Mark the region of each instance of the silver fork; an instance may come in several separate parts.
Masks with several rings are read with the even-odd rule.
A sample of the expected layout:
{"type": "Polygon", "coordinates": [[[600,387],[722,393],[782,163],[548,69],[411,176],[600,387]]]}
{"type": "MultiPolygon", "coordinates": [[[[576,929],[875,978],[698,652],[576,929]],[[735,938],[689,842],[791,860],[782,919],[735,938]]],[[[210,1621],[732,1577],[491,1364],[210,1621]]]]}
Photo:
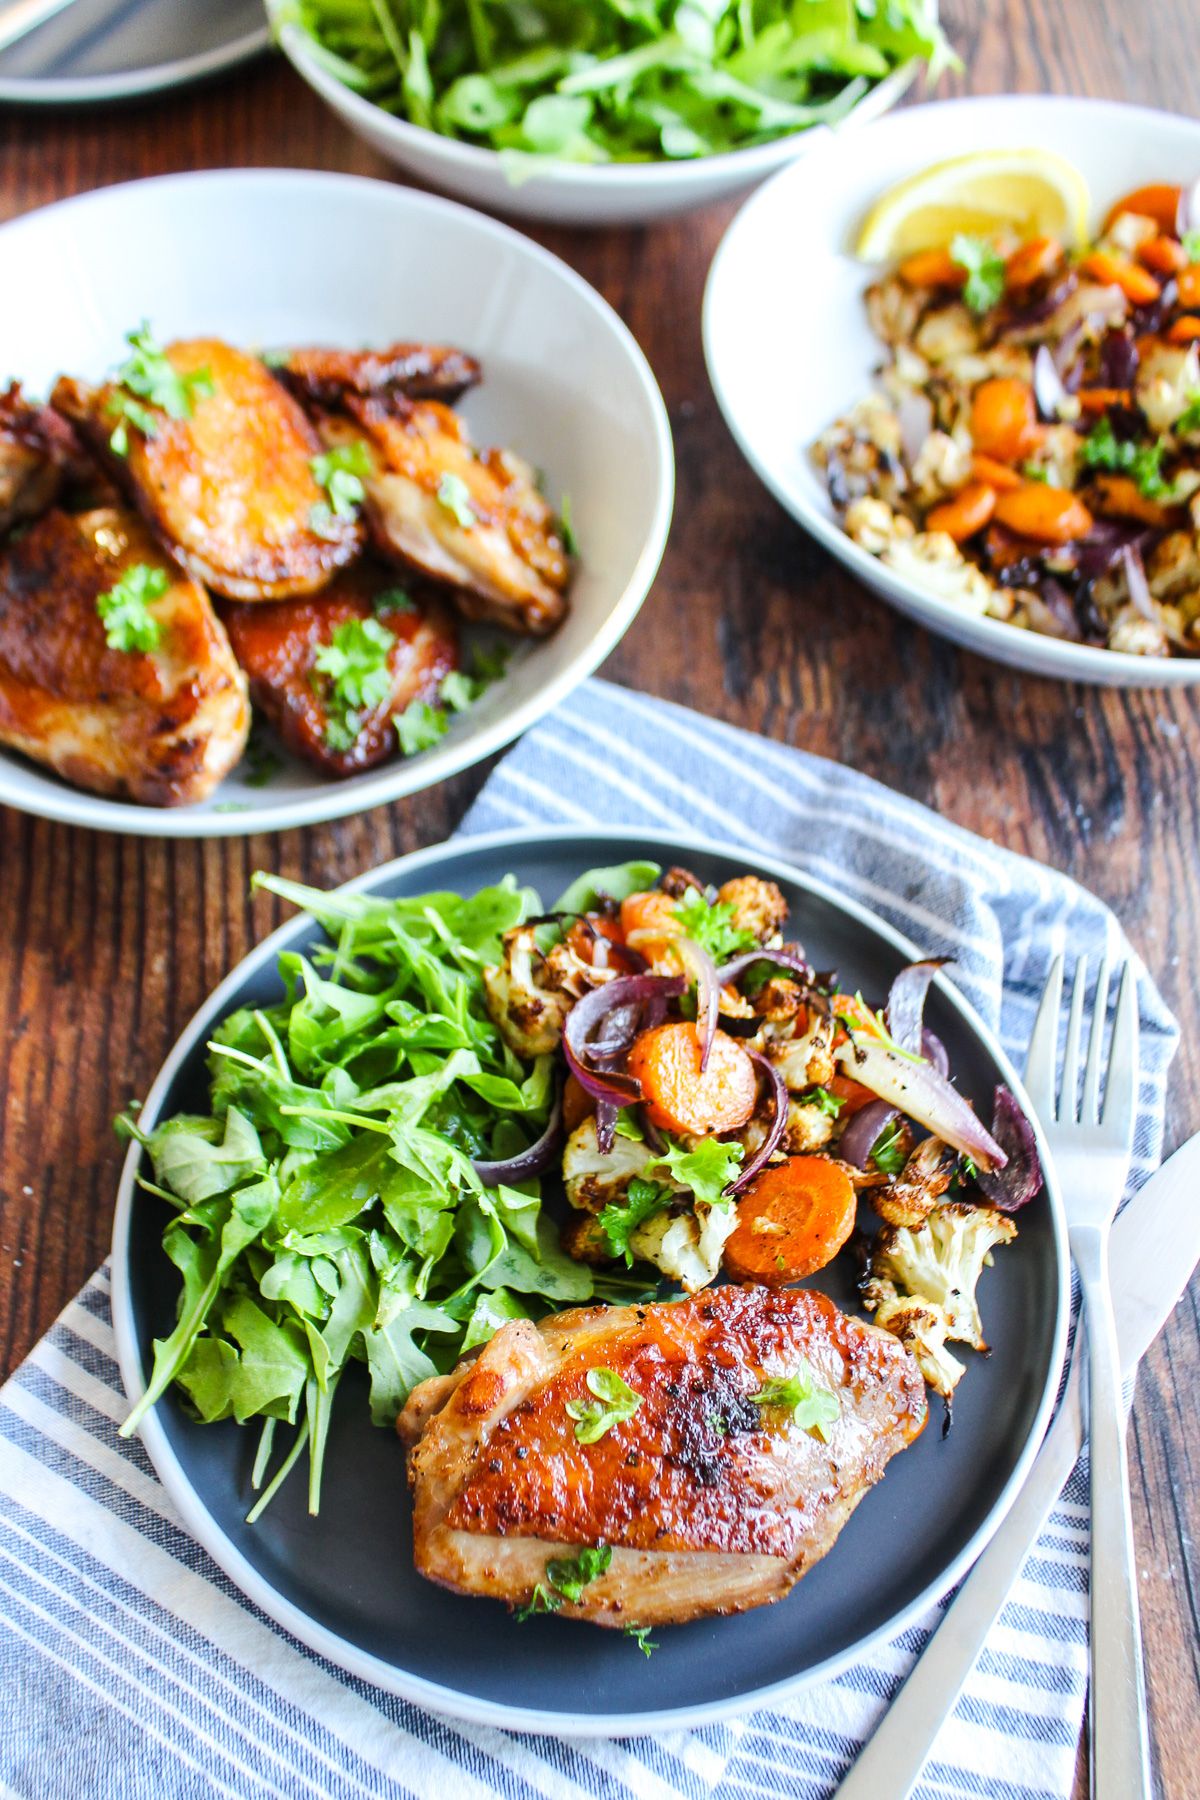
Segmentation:
{"type": "Polygon", "coordinates": [[[1081,956],[1075,969],[1059,1091],[1056,1081],[1058,1036],[1063,986],[1063,958],[1056,958],[1041,999],[1030,1044],[1025,1084],[1044,1129],[1063,1192],[1072,1254],[1080,1277],[1088,1352],[1088,1409],[1091,1475],[1090,1689],[1089,1720],[1092,1800],[1151,1800],[1149,1757],[1126,1445],[1126,1422],[1108,1268],[1109,1228],[1122,1195],[1131,1160],[1138,1077],[1138,1028],[1136,982],[1128,962],[1122,970],[1101,1107],[1102,1058],[1109,989],[1108,958],[1102,959],[1095,989],[1081,1096],[1079,1082],[1088,960],[1081,956]]]}

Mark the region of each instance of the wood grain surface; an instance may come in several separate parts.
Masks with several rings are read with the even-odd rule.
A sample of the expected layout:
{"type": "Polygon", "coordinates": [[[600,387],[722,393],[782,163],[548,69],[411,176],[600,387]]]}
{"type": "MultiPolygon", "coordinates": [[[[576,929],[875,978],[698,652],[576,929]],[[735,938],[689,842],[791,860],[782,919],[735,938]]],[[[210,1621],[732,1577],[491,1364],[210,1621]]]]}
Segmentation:
{"type": "MultiPolygon", "coordinates": [[[[1171,694],[1110,692],[1022,678],[924,635],[863,592],[776,507],[741,461],[718,416],[701,361],[699,312],[704,273],[732,209],[725,207],[646,230],[533,232],[592,281],[620,311],[645,348],[667,399],[680,477],[673,535],[661,574],[642,614],[603,672],[613,678],[841,760],[880,778],[984,836],[1068,872],[1115,908],[1183,1023],[1185,1041],[1172,1073],[1168,1146],[1200,1128],[1200,883],[1197,879],[1200,689],[1171,694]]],[[[278,918],[270,900],[249,897],[249,873],[259,866],[325,885],[450,833],[488,771],[481,767],[430,793],[362,817],[301,832],[206,844],[103,837],[0,810],[0,1372],[14,1367],[106,1254],[120,1154],[109,1127],[115,1109],[145,1090],[181,1026],[221,976],[278,918]]],[[[194,93],[115,111],[0,115],[0,216],[10,217],[64,195],[151,173],[239,165],[320,166],[385,176],[387,169],[343,130],[279,61],[272,59],[194,93]]],[[[1166,1800],[1191,1800],[1200,1788],[1200,1469],[1193,1407],[1200,1380],[1199,1283],[1145,1363],[1135,1403],[1132,1455],[1144,1629],[1157,1774],[1166,1800]]],[[[944,82],[944,92],[1063,91],[1122,98],[1184,112],[1200,110],[1200,11],[1186,0],[947,0],[943,13],[970,73],[944,82]]],[[[3,363],[19,370],[19,346],[8,344],[3,363]]]]}

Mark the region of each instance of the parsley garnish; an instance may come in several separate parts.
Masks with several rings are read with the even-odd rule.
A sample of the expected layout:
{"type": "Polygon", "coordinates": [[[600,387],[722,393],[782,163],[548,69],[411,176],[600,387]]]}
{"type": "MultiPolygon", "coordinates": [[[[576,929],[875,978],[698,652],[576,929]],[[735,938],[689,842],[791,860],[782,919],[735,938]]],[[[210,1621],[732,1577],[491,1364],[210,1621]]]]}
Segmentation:
{"type": "Polygon", "coordinates": [[[445,735],[451,714],[466,711],[505,670],[509,653],[507,647],[499,646],[490,652],[475,650],[471,674],[455,669],[442,679],[436,705],[426,701],[415,701],[395,720],[403,754],[412,755],[431,747],[445,735]]]}
{"type": "Polygon", "coordinates": [[[899,1120],[892,1120],[881,1132],[870,1150],[870,1157],[880,1171],[890,1176],[900,1173],[907,1160],[901,1139],[902,1128],[899,1120]]]}
{"type": "Polygon", "coordinates": [[[422,700],[414,700],[394,721],[402,752],[406,756],[412,756],[432,747],[444,736],[448,726],[448,717],[445,711],[422,700]]]}
{"type": "Polygon", "coordinates": [[[553,1613],[559,1609],[563,1603],[562,1597],[552,1592],[539,1582],[535,1586],[531,1600],[514,1610],[513,1617],[516,1622],[524,1622],[537,1615],[553,1613]]]}
{"type": "Polygon", "coordinates": [[[481,688],[498,680],[505,674],[512,654],[512,646],[502,643],[498,643],[489,647],[478,645],[474,649],[472,659],[472,672],[481,688]]]}
{"type": "Polygon", "coordinates": [[[108,401],[108,411],[119,419],[109,439],[110,449],[119,456],[127,456],[129,445],[128,426],[132,425],[150,440],[158,435],[158,421],[143,401],[164,411],[172,420],[192,417],[195,400],[209,396],[215,391],[211,375],[207,369],[184,374],[176,370],[164,351],[152,338],[148,321],[139,328],[126,334],[132,353],[115,374],[119,389],[108,401]]]}
{"type": "Polygon", "coordinates": [[[328,496],[328,511],[333,517],[344,518],[353,515],[355,508],[365,497],[364,480],[372,475],[373,467],[368,447],[364,441],[358,440],[319,453],[310,459],[309,467],[315,482],[328,496]]]}
{"type": "Polygon", "coordinates": [[[967,280],[963,290],[964,302],[973,313],[984,314],[1003,298],[1005,283],[1005,260],[988,240],[959,234],[951,242],[949,252],[951,260],[967,272],[967,280]]]}
{"type": "Polygon", "coordinates": [[[740,952],[754,947],[757,941],[753,932],[734,926],[734,908],[731,903],[718,902],[712,905],[700,889],[690,889],[674,908],[674,917],[683,927],[687,935],[704,948],[719,966],[740,952]]]}
{"type": "Polygon", "coordinates": [[[630,1623],[624,1627],[624,1634],[635,1641],[644,1656],[648,1657],[660,1646],[650,1639],[649,1633],[651,1628],[630,1623]]]}
{"type": "Polygon", "coordinates": [[[334,629],[329,643],[320,647],[314,660],[314,686],[318,675],[328,678],[324,696],[327,713],[325,740],[334,751],[345,751],[352,747],[362,727],[364,713],[381,707],[392,692],[393,678],[387,659],[397,639],[379,620],[351,618],[334,629]]]}
{"type": "Polygon", "coordinates": [[[559,1558],[548,1560],[546,1567],[547,1579],[555,1590],[569,1603],[578,1604],[584,1588],[606,1572],[612,1560],[612,1548],[607,1544],[602,1542],[593,1547],[584,1547],[574,1558],[559,1558]]]}
{"type": "Polygon", "coordinates": [[[640,1225],[667,1207],[671,1201],[671,1190],[662,1184],[635,1177],[629,1183],[625,1205],[608,1204],[600,1213],[599,1222],[614,1255],[623,1255],[627,1266],[632,1266],[634,1258],[629,1239],[640,1225]]]}
{"type": "Polygon", "coordinates": [[[471,530],[478,521],[470,503],[470,492],[465,482],[458,475],[448,472],[443,474],[437,492],[437,500],[454,518],[457,524],[464,530],[471,530]]]}
{"type": "Polygon", "coordinates": [[[595,1398],[591,1401],[580,1399],[567,1403],[566,1411],[575,1422],[575,1437],[580,1443],[589,1444],[596,1442],[615,1426],[631,1418],[642,1404],[642,1398],[614,1371],[602,1367],[589,1370],[586,1376],[586,1387],[595,1398]]]}
{"type": "Polygon", "coordinates": [[[170,576],[160,567],[139,563],[129,568],[112,589],[98,596],[95,603],[97,614],[103,623],[108,647],[123,652],[149,652],[157,646],[161,637],[161,624],[148,612],[148,603],[164,596],[170,587],[170,576]]]}
{"type": "Polygon", "coordinates": [[[823,1086],[815,1086],[797,1097],[799,1105],[815,1106],[822,1114],[836,1118],[845,1104],[843,1099],[835,1095],[823,1086]]]}
{"type": "Polygon", "coordinates": [[[1081,458],[1086,465],[1130,475],[1143,496],[1154,500],[1169,495],[1170,489],[1162,474],[1161,465],[1166,446],[1161,440],[1151,445],[1137,445],[1134,441],[1117,439],[1109,416],[1104,416],[1081,443],[1081,458]]]}
{"type": "Polygon", "coordinates": [[[382,616],[390,612],[408,613],[415,610],[414,603],[405,591],[397,587],[380,590],[373,598],[372,605],[376,616],[382,616]]]}
{"type": "Polygon", "coordinates": [[[740,1142],[703,1138],[691,1148],[668,1137],[666,1150],[645,1166],[647,1171],[666,1168],[678,1184],[689,1189],[697,1201],[710,1207],[730,1205],[730,1197],[724,1192],[736,1177],[745,1154],[744,1146],[740,1142]]]}
{"type": "Polygon", "coordinates": [[[772,1407],[790,1411],[793,1425],[812,1432],[825,1442],[829,1441],[829,1428],[840,1418],[840,1404],[834,1391],[819,1381],[807,1359],[801,1358],[793,1375],[766,1378],[760,1391],[750,1396],[751,1400],[761,1407],[772,1407]]]}
{"type": "Polygon", "coordinates": [[[1200,264],[1200,231],[1191,231],[1184,234],[1182,241],[1182,246],[1190,264],[1200,264]]]}
{"type": "Polygon", "coordinates": [[[568,493],[564,493],[561,502],[559,520],[562,540],[564,547],[571,556],[579,555],[579,546],[573,524],[571,497],[568,493]]]}
{"type": "Polygon", "coordinates": [[[1174,428],[1177,433],[1188,433],[1200,431],[1200,391],[1194,391],[1188,395],[1185,409],[1176,422],[1174,428]]]}
{"type": "Polygon", "coordinates": [[[1021,466],[1021,475],[1028,481],[1049,484],[1050,478],[1049,470],[1030,461],[1026,461],[1021,466]]]}

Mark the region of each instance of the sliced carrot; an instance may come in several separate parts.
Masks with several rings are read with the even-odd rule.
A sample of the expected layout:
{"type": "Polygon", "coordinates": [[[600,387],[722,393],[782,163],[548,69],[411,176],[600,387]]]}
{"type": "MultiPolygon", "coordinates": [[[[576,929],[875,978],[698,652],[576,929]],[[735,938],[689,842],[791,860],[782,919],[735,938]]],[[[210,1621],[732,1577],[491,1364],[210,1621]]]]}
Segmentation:
{"type": "Polygon", "coordinates": [[[1156,274],[1165,276],[1177,273],[1188,264],[1187,254],[1179,240],[1173,237],[1161,235],[1141,244],[1137,253],[1139,261],[1156,274]]]}
{"type": "Polygon", "coordinates": [[[737,1279],[777,1285],[805,1278],[827,1265],[850,1237],[856,1221],[856,1193],[844,1169],[836,1162],[819,1155],[801,1155],[765,1168],[740,1198],[737,1205],[737,1225],[725,1245],[723,1261],[726,1272],[737,1279]]]}
{"type": "Polygon", "coordinates": [[[879,1097],[863,1084],[840,1072],[834,1075],[826,1085],[830,1093],[844,1102],[839,1115],[842,1119],[847,1119],[879,1097]]]}
{"type": "Polygon", "coordinates": [[[1022,244],[1008,256],[1005,263],[1006,284],[1009,289],[1024,289],[1051,274],[1061,263],[1063,255],[1061,244],[1053,237],[1039,237],[1022,244]]]}
{"type": "Polygon", "coordinates": [[[749,1054],[737,1041],[718,1029],[712,1044],[707,1069],[700,1071],[701,1040],[695,1024],[684,1021],[664,1024],[641,1033],[631,1047],[627,1061],[628,1072],[639,1081],[648,1118],[661,1129],[686,1135],[704,1136],[736,1130],[746,1124],[754,1112],[757,1096],[757,1075],[749,1054]]]}
{"type": "Polygon", "coordinates": [[[621,927],[628,940],[634,932],[652,932],[657,936],[683,936],[683,927],[676,917],[677,900],[660,889],[631,894],[621,903],[620,916],[621,927]]]}
{"type": "Polygon", "coordinates": [[[1143,495],[1133,480],[1126,475],[1098,472],[1093,476],[1089,496],[1094,498],[1095,509],[1103,515],[1137,520],[1151,526],[1164,527],[1172,521],[1172,513],[1158,502],[1143,495]]]}
{"type": "Polygon", "coordinates": [[[1174,344],[1186,344],[1200,339],[1200,318],[1189,316],[1175,320],[1166,334],[1168,341],[1174,344]]]}
{"type": "Polygon", "coordinates": [[[1028,384],[1012,378],[995,378],[982,382],[972,395],[971,416],[971,433],[975,450],[1002,463],[1015,463],[1027,450],[1036,427],[1036,407],[1033,392],[1028,384]]]}
{"type": "Polygon", "coordinates": [[[563,1127],[568,1134],[574,1131],[583,1120],[596,1111],[596,1103],[574,1076],[569,1074],[563,1087],[562,1106],[562,1119],[563,1127]]]}
{"type": "Polygon", "coordinates": [[[972,474],[975,480],[984,482],[998,491],[1012,489],[1021,485],[1021,477],[1014,469],[990,457],[976,452],[972,458],[972,474]]]}
{"type": "Polygon", "coordinates": [[[995,488],[985,483],[976,481],[969,483],[948,501],[933,508],[926,517],[926,530],[947,533],[957,544],[965,541],[984,528],[991,518],[996,506],[997,494],[995,488]]]}
{"type": "Polygon", "coordinates": [[[897,273],[906,284],[913,287],[958,288],[966,284],[967,272],[963,266],[953,261],[947,248],[940,248],[917,252],[909,256],[898,265],[897,273]]]}
{"type": "Polygon", "coordinates": [[[1111,207],[1106,219],[1104,230],[1108,230],[1121,213],[1131,213],[1152,219],[1162,233],[1169,234],[1175,231],[1181,193],[1180,187],[1168,184],[1148,184],[1132,191],[1121,198],[1111,207]]]}
{"type": "Polygon", "coordinates": [[[1178,273],[1178,300],[1183,307],[1200,307],[1200,264],[1190,264],[1178,273]]]}
{"type": "Polygon", "coordinates": [[[1097,415],[1105,412],[1114,407],[1128,404],[1130,396],[1128,390],[1109,388],[1081,388],[1076,396],[1083,412],[1092,415],[1097,415]]]}
{"type": "Polygon", "coordinates": [[[1064,543],[1085,535],[1093,523],[1092,516],[1085,505],[1070,491],[1031,481],[998,497],[995,512],[996,520],[1018,534],[1041,542],[1064,543]]]}
{"type": "Polygon", "coordinates": [[[1145,269],[1128,259],[1108,251],[1096,250],[1084,258],[1081,265],[1084,271],[1098,281],[1111,286],[1115,284],[1134,305],[1146,305],[1158,299],[1161,293],[1160,283],[1145,269]]]}
{"type": "Polygon", "coordinates": [[[565,933],[567,945],[581,961],[590,962],[594,960],[594,953],[597,937],[618,943],[623,942],[623,935],[618,920],[601,915],[586,915],[586,920],[575,919],[565,933]]]}

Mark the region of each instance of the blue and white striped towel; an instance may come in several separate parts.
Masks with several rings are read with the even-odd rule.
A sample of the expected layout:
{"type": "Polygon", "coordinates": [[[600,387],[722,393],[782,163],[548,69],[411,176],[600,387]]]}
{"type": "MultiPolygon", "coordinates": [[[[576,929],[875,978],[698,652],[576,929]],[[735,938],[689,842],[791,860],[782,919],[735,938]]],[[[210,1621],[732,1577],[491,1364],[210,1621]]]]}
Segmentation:
{"type": "MultiPolygon", "coordinates": [[[[277,1630],[240,1595],[181,1527],[140,1446],[115,1436],[125,1408],[114,1358],[107,1274],[99,1273],[0,1394],[0,1792],[30,1800],[346,1797],[549,1800],[673,1800],[825,1800],[924,1643],[937,1616],[791,1704],[710,1729],[611,1744],[538,1739],[446,1723],[338,1671],[277,1630]]],[[[1052,953],[1127,949],[1113,915],[1067,879],[988,844],[846,769],[595,681],[520,743],[489,780],[462,827],[467,832],[557,822],[690,829],[791,860],[865,903],[933,953],[953,956],[959,985],[1019,1055],[1052,953]]],[[[1086,1478],[1077,1470],[1023,1574],[925,1774],[920,1800],[1063,1800],[1069,1795],[1086,1682],[1086,1478]]],[[[1165,1077],[1178,1034],[1145,972],[1140,979],[1143,1067],[1134,1183],[1144,1180],[1160,1158],[1165,1077]]]]}

